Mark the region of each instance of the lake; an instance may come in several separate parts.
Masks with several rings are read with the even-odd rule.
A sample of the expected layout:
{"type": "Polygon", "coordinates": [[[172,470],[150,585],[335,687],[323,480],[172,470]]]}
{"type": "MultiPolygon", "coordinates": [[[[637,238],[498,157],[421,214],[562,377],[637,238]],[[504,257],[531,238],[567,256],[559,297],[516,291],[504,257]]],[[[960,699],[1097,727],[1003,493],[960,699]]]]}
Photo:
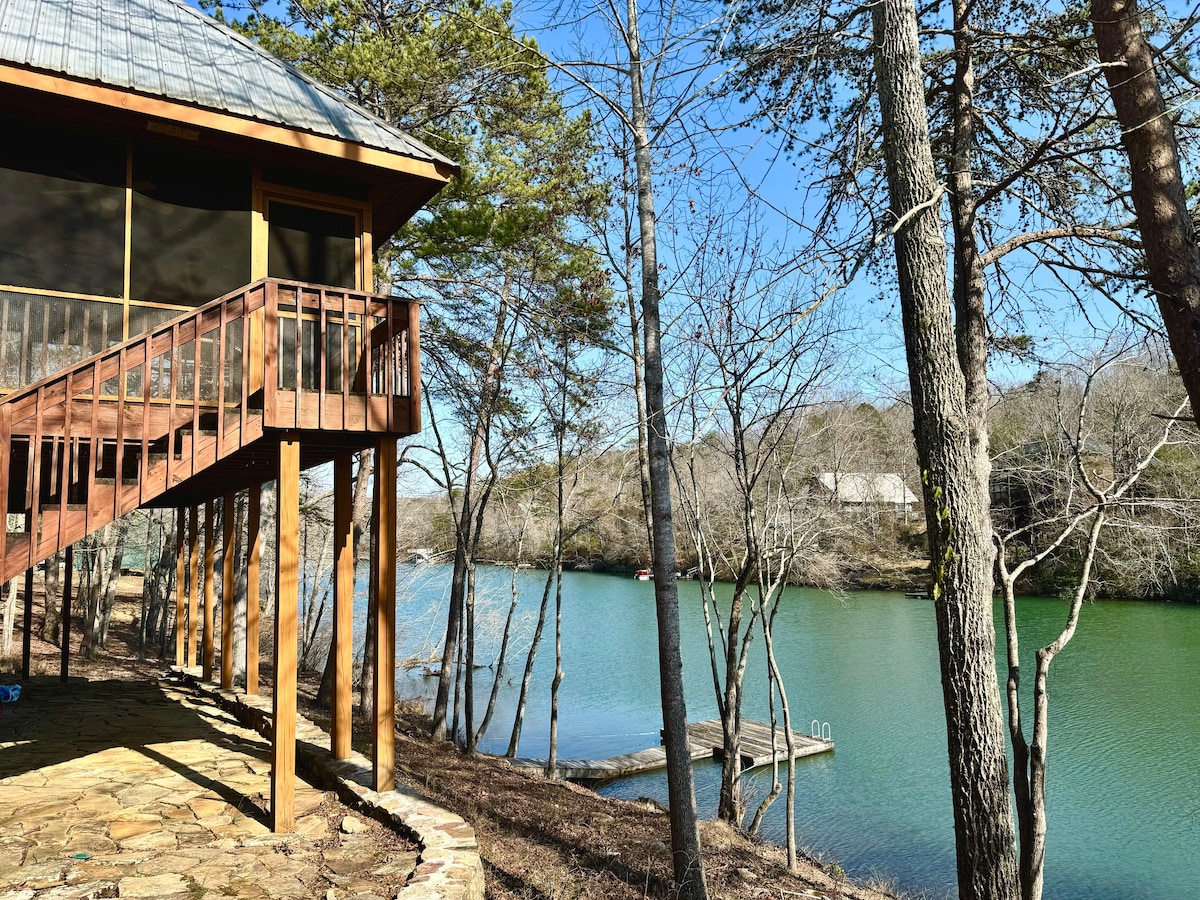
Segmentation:
{"type": "MultiPolygon", "coordinates": [[[[1061,900],[1171,900],[1198,895],[1200,863],[1200,607],[1105,601],[1085,607],[1077,636],[1051,667],[1046,897],[1061,900]]],[[[932,603],[889,592],[856,592],[839,596],[815,590],[790,589],[776,622],[777,654],[798,729],[808,731],[813,718],[830,724],[836,752],[798,761],[797,824],[800,843],[808,852],[839,861],[851,875],[885,877],[902,889],[940,898],[954,895],[954,851],[946,750],[932,603]]],[[[564,670],[560,704],[559,756],[599,758],[655,746],[660,725],[653,584],[628,578],[572,572],[564,575],[564,670]]],[[[401,658],[429,655],[442,636],[449,566],[400,567],[398,644],[401,658]]],[[[689,721],[716,717],[698,584],[679,582],[689,721]]],[[[493,727],[480,746],[501,754],[507,746],[519,680],[545,573],[526,570],[518,578],[524,623],[520,657],[509,664],[493,727]]],[[[545,756],[548,738],[549,685],[553,669],[553,613],[551,609],[526,716],[520,756],[545,756]]],[[[1067,610],[1065,601],[1029,598],[1018,602],[1026,685],[1032,684],[1033,652],[1057,633],[1067,610]]],[[[489,633],[477,661],[490,661],[510,594],[508,570],[481,568],[481,632],[489,633]]],[[[767,721],[765,669],[759,639],[747,677],[746,717],[767,721]]],[[[655,773],[607,785],[603,794],[666,801],[665,777],[655,773]]],[[[697,793],[703,815],[715,813],[719,764],[696,764],[697,793]]],[[[399,697],[428,695],[435,684],[417,669],[398,675],[399,697]]],[[[784,804],[781,796],[764,825],[765,837],[782,842],[784,804]]],[[[767,791],[769,770],[750,777],[751,801],[767,791]]],[[[477,694],[481,712],[491,682],[491,672],[480,670],[477,694]]]]}

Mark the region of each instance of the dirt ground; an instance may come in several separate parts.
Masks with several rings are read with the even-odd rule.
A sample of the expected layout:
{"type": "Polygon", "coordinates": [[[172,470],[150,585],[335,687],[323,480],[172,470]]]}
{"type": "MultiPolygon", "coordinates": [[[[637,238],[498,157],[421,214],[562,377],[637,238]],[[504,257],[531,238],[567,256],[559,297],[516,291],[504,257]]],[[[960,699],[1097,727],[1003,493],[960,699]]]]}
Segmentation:
{"type": "MultiPolygon", "coordinates": [[[[465,755],[449,744],[429,741],[427,719],[402,709],[398,712],[396,753],[398,778],[437,803],[461,815],[476,828],[492,900],[630,900],[672,897],[668,817],[658,805],[607,798],[574,784],[550,781],[536,773],[511,768],[500,758],[465,755]]],[[[797,873],[787,873],[782,848],[751,841],[722,823],[704,822],[701,827],[708,881],[713,900],[750,900],[806,898],[833,900],[886,900],[898,895],[872,886],[851,884],[835,864],[827,868],[803,859],[797,873]]],[[[79,625],[73,627],[71,675],[92,679],[113,678],[141,679],[162,673],[163,661],[137,661],[134,626],[139,613],[140,578],[123,578],[105,653],[90,661],[78,656],[79,625]]],[[[34,638],[31,667],[36,675],[58,672],[60,648],[34,638]]],[[[315,682],[302,687],[301,705],[306,716],[325,726],[328,717],[311,703],[315,682]]],[[[21,605],[19,600],[13,656],[0,661],[0,673],[19,670],[21,605]]],[[[34,610],[34,634],[41,628],[40,597],[34,610]]],[[[360,750],[370,754],[366,731],[360,750]]]]}

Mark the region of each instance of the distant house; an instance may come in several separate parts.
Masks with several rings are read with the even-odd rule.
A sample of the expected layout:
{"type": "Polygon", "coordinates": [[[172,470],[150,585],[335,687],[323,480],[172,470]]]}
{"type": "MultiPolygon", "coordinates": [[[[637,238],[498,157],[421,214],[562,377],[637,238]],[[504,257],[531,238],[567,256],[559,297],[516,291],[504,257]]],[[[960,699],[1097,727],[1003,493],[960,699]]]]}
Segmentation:
{"type": "Polygon", "coordinates": [[[828,498],[843,508],[886,508],[898,514],[906,514],[917,509],[920,500],[906,485],[902,475],[895,473],[842,473],[824,472],[816,476],[813,495],[828,498]]]}

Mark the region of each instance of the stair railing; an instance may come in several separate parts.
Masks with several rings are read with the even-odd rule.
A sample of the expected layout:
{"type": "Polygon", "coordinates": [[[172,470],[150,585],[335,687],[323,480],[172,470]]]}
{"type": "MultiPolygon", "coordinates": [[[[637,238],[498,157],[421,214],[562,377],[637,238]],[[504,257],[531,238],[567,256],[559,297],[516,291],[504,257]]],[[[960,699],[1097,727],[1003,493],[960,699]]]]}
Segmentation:
{"type": "Polygon", "coordinates": [[[0,558],[6,578],[162,494],[273,428],[410,433],[419,429],[418,305],[400,299],[266,278],[0,398],[0,558]],[[15,475],[24,481],[25,554],[10,560],[7,520],[15,475]],[[96,487],[111,470],[113,495],[96,487]]]}

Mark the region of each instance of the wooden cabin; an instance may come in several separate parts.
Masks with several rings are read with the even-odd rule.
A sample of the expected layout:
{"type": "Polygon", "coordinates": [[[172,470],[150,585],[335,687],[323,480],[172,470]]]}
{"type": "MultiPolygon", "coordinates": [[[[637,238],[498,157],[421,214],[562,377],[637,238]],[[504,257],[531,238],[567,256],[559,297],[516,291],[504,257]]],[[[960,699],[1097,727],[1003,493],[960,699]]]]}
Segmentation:
{"type": "MultiPolygon", "coordinates": [[[[377,447],[373,613],[379,626],[375,776],[377,790],[391,788],[396,439],[420,430],[417,304],[373,293],[373,251],[454,176],[455,164],[191,7],[169,0],[0,0],[0,344],[0,522],[1,578],[25,577],[27,676],[33,566],[139,506],[178,509],[180,579],[176,610],[176,661],[232,686],[232,581],[227,570],[224,597],[212,597],[214,542],[233,546],[232,516],[220,536],[213,533],[213,501],[249,492],[249,634],[257,634],[260,489],[275,480],[278,506],[273,815],[277,831],[290,828],[294,737],[299,472],[333,460],[338,537],[334,754],[349,754],[351,559],[349,554],[351,458],[358,449],[377,447]],[[201,521],[206,534],[204,603],[198,599],[201,521]],[[217,615],[225,644],[213,646],[217,615]]],[[[247,691],[257,690],[257,640],[248,640],[247,691]]]]}

